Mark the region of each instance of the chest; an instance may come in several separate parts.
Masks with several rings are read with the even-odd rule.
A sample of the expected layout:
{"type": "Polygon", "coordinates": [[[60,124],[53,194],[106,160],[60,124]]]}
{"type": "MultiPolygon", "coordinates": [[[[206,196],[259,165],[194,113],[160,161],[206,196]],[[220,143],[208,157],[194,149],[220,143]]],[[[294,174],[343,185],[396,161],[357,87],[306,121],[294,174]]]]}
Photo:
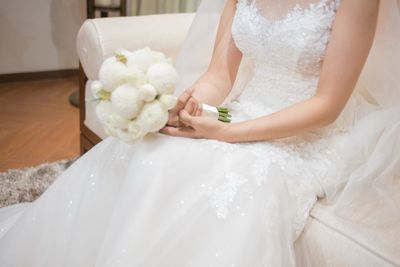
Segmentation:
{"type": "Polygon", "coordinates": [[[247,3],[245,0],[239,0],[237,4],[237,8],[232,27],[232,34],[236,44],[243,54],[257,63],[266,63],[279,67],[300,69],[301,67],[302,72],[308,72],[312,74],[319,71],[329,39],[332,25],[334,20],[338,3],[331,0],[322,0],[318,3],[303,7],[296,6],[290,10],[284,18],[274,20],[269,19],[262,14],[256,5],[247,3]]]}

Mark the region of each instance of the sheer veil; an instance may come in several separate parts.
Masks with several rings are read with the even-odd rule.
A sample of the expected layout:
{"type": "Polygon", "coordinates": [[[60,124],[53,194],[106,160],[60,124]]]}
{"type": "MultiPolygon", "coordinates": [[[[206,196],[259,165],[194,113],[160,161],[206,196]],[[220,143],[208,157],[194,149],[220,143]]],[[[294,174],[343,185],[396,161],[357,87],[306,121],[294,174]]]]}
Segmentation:
{"type": "MultiPolygon", "coordinates": [[[[178,72],[180,77],[175,91],[175,95],[180,95],[185,89],[190,87],[206,70],[210,62],[216,37],[219,20],[224,7],[228,0],[203,0],[199,7],[195,18],[192,24],[186,39],[176,62],[178,72]]],[[[252,75],[252,65],[250,61],[244,57],[243,57],[234,86],[230,94],[224,102],[228,101],[238,96],[252,75]]]]}
{"type": "MultiPolygon", "coordinates": [[[[400,50],[400,0],[380,0],[380,7],[377,30],[374,43],[357,85],[355,91],[362,94],[371,103],[376,106],[375,110],[359,119],[351,130],[348,138],[342,146],[343,152],[348,163],[343,167],[340,184],[334,186],[326,192],[326,199],[337,214],[345,218],[366,223],[386,225],[400,222],[400,50]],[[382,214],[391,214],[394,216],[370,216],[372,210],[378,208],[382,214]]],[[[222,9],[228,0],[203,0],[182,49],[177,61],[177,67],[180,78],[176,91],[178,95],[185,89],[191,86],[201,74],[205,72],[210,61],[217,28],[222,9]]],[[[241,92],[252,74],[251,65],[248,60],[244,57],[233,89],[227,100],[234,98],[241,92]]]]}
{"type": "Polygon", "coordinates": [[[368,114],[358,121],[350,132],[350,136],[343,145],[343,152],[346,156],[348,164],[344,167],[342,175],[343,183],[327,193],[328,201],[334,204],[333,207],[338,215],[354,221],[361,221],[365,224],[387,226],[400,223],[400,26],[400,0],[380,0],[379,18],[374,42],[362,73],[357,84],[356,91],[363,93],[373,103],[377,106],[377,110],[368,114]],[[371,216],[377,212],[383,216],[371,216]]]}
{"type": "Polygon", "coordinates": [[[198,9],[194,20],[190,28],[177,59],[176,65],[179,75],[179,80],[174,93],[179,96],[185,89],[190,87],[199,77],[203,73],[205,72],[210,62],[214,43],[216,39],[217,29],[220,17],[227,0],[203,0],[198,9]]]}

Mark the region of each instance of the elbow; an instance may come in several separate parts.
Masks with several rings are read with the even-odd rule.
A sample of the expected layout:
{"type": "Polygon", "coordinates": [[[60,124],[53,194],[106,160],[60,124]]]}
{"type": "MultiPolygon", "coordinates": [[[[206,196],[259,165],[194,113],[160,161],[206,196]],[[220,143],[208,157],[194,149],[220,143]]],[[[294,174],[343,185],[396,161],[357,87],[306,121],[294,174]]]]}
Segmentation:
{"type": "Polygon", "coordinates": [[[320,115],[318,120],[319,122],[319,127],[325,127],[330,125],[334,123],[338,118],[342,111],[342,108],[340,107],[335,103],[331,101],[327,100],[318,101],[320,102],[320,107],[317,111],[320,115]]]}
{"type": "Polygon", "coordinates": [[[324,127],[330,126],[330,125],[335,123],[339,117],[342,112],[343,108],[337,107],[338,106],[334,106],[330,108],[329,108],[325,115],[324,122],[323,128],[324,127]]]}
{"type": "Polygon", "coordinates": [[[326,127],[332,124],[336,121],[339,116],[339,114],[327,114],[323,119],[321,125],[321,127],[326,127]]]}

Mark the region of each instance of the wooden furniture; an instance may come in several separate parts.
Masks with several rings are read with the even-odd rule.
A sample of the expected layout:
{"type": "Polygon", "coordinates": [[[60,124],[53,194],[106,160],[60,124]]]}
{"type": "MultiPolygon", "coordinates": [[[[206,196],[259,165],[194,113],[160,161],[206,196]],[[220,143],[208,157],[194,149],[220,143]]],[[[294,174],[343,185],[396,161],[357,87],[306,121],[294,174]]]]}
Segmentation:
{"type": "MultiPolygon", "coordinates": [[[[83,70],[81,63],[79,63],[79,90],[78,95],[79,99],[80,117],[80,150],[81,154],[83,154],[92,148],[96,144],[101,141],[101,138],[91,130],[84,124],[85,118],[86,107],[85,102],[85,85],[87,81],[87,78],[83,70]]],[[[127,0],[120,0],[120,5],[112,5],[108,6],[100,5],[96,5],[96,0],[87,0],[87,18],[91,19],[96,17],[96,11],[100,11],[100,17],[108,17],[110,12],[119,12],[120,16],[127,16],[127,0]]],[[[137,10],[141,10],[140,9],[141,0],[137,0],[137,10]]]]}
{"type": "Polygon", "coordinates": [[[83,70],[81,63],[79,65],[79,100],[80,106],[79,104],[80,112],[79,120],[80,128],[80,151],[81,155],[82,155],[91,149],[91,148],[102,140],[100,137],[85,125],[86,114],[85,91],[87,79],[86,75],[83,70]]]}
{"type": "MultiPolygon", "coordinates": [[[[100,16],[103,17],[107,17],[109,16],[109,12],[119,12],[120,16],[127,16],[127,0],[120,0],[120,4],[116,5],[112,4],[108,6],[100,5],[96,4],[96,0],[87,0],[87,18],[95,18],[95,15],[96,11],[100,11],[100,16]]],[[[142,2],[139,0],[138,3],[142,2]]]]}

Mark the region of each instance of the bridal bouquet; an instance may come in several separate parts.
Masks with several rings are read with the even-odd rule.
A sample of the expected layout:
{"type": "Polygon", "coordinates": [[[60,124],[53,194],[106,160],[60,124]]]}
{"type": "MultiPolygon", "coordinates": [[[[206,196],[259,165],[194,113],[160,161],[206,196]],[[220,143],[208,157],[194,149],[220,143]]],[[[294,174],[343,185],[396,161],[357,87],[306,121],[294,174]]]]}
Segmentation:
{"type": "MultiPolygon", "coordinates": [[[[96,109],[96,113],[107,134],[114,136],[128,143],[132,143],[149,133],[155,133],[165,126],[168,121],[168,111],[176,106],[177,99],[173,94],[178,76],[176,70],[169,59],[161,52],[154,51],[147,47],[133,52],[121,49],[115,52],[115,55],[105,60],[102,65],[99,72],[99,80],[93,82],[91,88],[92,94],[97,102],[96,109]]],[[[203,105],[204,116],[213,116],[224,122],[230,122],[230,116],[227,108],[219,108],[203,105]]]]}

